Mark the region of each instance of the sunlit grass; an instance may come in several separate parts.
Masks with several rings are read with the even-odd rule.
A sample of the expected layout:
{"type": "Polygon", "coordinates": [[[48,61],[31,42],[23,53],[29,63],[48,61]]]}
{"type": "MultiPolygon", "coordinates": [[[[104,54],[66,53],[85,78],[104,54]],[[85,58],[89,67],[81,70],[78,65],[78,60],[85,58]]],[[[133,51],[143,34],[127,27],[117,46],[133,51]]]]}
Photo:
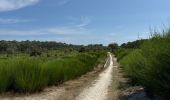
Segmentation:
{"type": "Polygon", "coordinates": [[[107,55],[103,52],[100,52],[96,53],[83,53],[71,55],[66,56],[57,58],[54,57],[49,59],[48,58],[32,57],[14,57],[1,60],[0,61],[0,92],[4,92],[7,91],[12,90],[20,92],[33,92],[38,91],[49,85],[56,85],[68,80],[73,79],[82,75],[93,69],[98,60],[99,59],[103,58],[107,55]]]}

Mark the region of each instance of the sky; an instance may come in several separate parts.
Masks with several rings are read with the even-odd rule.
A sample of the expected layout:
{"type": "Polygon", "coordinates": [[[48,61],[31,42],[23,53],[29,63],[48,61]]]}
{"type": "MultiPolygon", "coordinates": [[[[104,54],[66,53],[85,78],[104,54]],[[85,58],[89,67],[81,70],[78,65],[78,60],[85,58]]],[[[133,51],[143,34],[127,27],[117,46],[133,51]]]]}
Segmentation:
{"type": "Polygon", "coordinates": [[[110,43],[116,42],[120,44],[126,42],[135,40],[141,38],[149,38],[151,30],[162,29],[167,26],[169,26],[170,16],[170,0],[0,0],[0,40],[19,40],[17,41],[26,40],[54,41],[76,44],[102,44],[106,45],[110,43]]]}

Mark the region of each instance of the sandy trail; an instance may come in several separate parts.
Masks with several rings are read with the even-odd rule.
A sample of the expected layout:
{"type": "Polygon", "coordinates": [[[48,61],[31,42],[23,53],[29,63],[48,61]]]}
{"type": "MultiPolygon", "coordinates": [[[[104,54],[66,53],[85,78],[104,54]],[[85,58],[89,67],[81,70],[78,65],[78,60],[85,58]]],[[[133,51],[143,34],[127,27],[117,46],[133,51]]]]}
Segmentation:
{"type": "Polygon", "coordinates": [[[100,74],[98,78],[96,78],[98,79],[94,81],[94,85],[93,83],[92,86],[85,88],[76,99],[77,100],[106,100],[108,99],[107,96],[108,91],[112,81],[112,76],[113,66],[114,68],[113,63],[113,59],[111,53],[109,53],[110,59],[109,58],[110,63],[108,67],[107,66],[106,70],[101,73],[100,74]]]}

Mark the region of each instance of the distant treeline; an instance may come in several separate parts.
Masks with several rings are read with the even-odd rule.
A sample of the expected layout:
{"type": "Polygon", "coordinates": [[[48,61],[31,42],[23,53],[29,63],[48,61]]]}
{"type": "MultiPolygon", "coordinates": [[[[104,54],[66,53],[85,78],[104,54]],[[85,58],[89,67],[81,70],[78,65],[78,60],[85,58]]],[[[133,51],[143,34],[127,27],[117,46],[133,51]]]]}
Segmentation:
{"type": "Polygon", "coordinates": [[[14,54],[15,53],[31,53],[35,52],[40,54],[42,51],[55,50],[68,50],[73,51],[71,50],[76,50],[80,52],[82,52],[92,50],[94,51],[99,50],[103,50],[107,49],[106,47],[101,44],[95,44],[93,45],[91,44],[87,46],[79,45],[75,45],[58,42],[52,41],[28,41],[30,40],[24,41],[9,41],[1,40],[0,43],[0,53],[14,54]]]}
{"type": "Polygon", "coordinates": [[[140,45],[144,43],[144,42],[148,40],[149,39],[139,39],[141,40],[132,41],[134,42],[129,42],[121,44],[120,48],[121,46],[121,48],[134,49],[140,48],[140,45]]]}
{"type": "Polygon", "coordinates": [[[136,49],[140,49],[142,44],[150,39],[141,39],[139,40],[138,40],[130,42],[124,43],[120,45],[119,45],[116,43],[112,43],[108,45],[109,50],[115,54],[118,58],[118,60],[122,58],[124,56],[128,54],[131,50],[136,49]]]}

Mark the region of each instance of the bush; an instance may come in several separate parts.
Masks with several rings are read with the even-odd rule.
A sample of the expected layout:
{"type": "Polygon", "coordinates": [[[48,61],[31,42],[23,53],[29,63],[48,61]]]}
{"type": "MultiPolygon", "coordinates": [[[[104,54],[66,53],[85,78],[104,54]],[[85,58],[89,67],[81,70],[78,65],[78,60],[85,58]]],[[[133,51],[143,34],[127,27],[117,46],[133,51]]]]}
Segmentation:
{"type": "Polygon", "coordinates": [[[16,57],[8,59],[2,60],[0,60],[0,92],[5,92],[10,90],[14,90],[18,92],[33,92],[38,91],[44,88],[45,86],[50,85],[56,85],[68,80],[73,79],[80,76],[93,69],[96,63],[100,58],[104,58],[105,53],[97,52],[99,53],[83,53],[75,55],[71,55],[56,59],[46,58],[32,57],[16,57]]]}
{"type": "Polygon", "coordinates": [[[141,45],[141,49],[135,50],[134,51],[130,53],[122,59],[120,61],[121,65],[126,73],[131,78],[133,83],[142,85],[154,93],[159,95],[163,97],[165,99],[170,98],[169,94],[170,92],[170,65],[170,34],[169,32],[167,33],[162,35],[158,34],[154,35],[154,37],[145,42],[141,45]]]}
{"type": "Polygon", "coordinates": [[[12,78],[13,76],[13,71],[11,66],[10,66],[8,61],[10,60],[6,61],[0,61],[0,92],[3,92],[8,90],[8,87],[9,89],[12,84],[13,80],[12,78]]]}
{"type": "Polygon", "coordinates": [[[114,53],[116,56],[118,61],[123,58],[132,51],[135,49],[128,49],[120,48],[114,53]]]}
{"type": "Polygon", "coordinates": [[[45,86],[46,86],[48,81],[46,80],[48,79],[45,73],[45,71],[43,67],[42,66],[42,62],[36,59],[23,59],[25,60],[19,59],[20,60],[16,61],[13,67],[15,68],[14,71],[15,79],[14,77],[15,81],[15,87],[14,85],[15,90],[23,92],[33,92],[43,88],[45,86]]]}

